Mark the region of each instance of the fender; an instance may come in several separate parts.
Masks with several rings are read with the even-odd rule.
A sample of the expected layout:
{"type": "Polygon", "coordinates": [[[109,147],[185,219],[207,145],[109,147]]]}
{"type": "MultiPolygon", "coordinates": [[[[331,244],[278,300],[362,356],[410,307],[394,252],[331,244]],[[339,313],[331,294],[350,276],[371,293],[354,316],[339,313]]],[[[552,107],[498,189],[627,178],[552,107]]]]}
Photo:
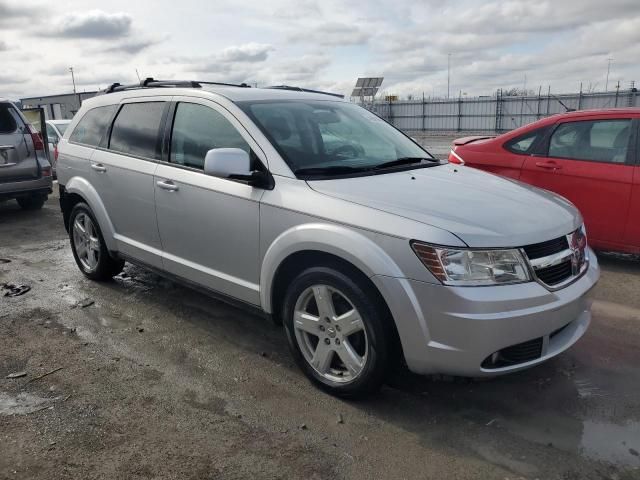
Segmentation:
{"type": "Polygon", "coordinates": [[[114,237],[115,231],[112,223],[104,205],[94,187],[85,179],[81,177],[75,176],[70,179],[66,182],[65,189],[66,193],[73,193],[81,196],[91,209],[97,221],[106,245],[109,251],[117,251],[117,243],[114,237]]]}
{"type": "Polygon", "coordinates": [[[262,263],[260,279],[260,294],[262,307],[268,313],[272,313],[272,285],[278,268],[287,257],[297,252],[313,250],[335,255],[352,264],[369,277],[376,275],[382,275],[394,277],[403,277],[402,271],[386,252],[363,234],[340,225],[324,223],[312,223],[295,226],[283,232],[274,240],[265,253],[262,263]]]}

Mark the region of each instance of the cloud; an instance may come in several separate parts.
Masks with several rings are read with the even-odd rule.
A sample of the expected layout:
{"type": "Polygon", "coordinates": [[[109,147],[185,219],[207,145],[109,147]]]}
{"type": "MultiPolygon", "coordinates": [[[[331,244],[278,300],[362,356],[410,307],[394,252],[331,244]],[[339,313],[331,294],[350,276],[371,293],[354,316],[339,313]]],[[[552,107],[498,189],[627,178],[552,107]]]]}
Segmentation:
{"type": "Polygon", "coordinates": [[[9,47],[8,47],[7,43],[1,40],[0,41],[0,52],[8,50],[9,47]]]}
{"type": "Polygon", "coordinates": [[[254,43],[249,43],[244,45],[228,47],[222,51],[220,55],[216,56],[216,60],[224,62],[247,62],[252,63],[265,61],[270,51],[274,49],[273,45],[254,43]]]}
{"type": "Polygon", "coordinates": [[[64,16],[58,21],[55,29],[52,35],[61,37],[72,38],[90,38],[100,39],[125,37],[131,32],[132,19],[130,15],[122,12],[118,13],[109,13],[99,10],[93,10],[88,12],[78,13],[69,13],[64,16]]]}
{"type": "Polygon", "coordinates": [[[4,0],[0,0],[0,26],[4,29],[18,29],[23,28],[22,21],[27,20],[34,22],[42,18],[48,11],[48,7],[42,6],[25,6],[23,2],[9,2],[4,0]]]}
{"type": "Polygon", "coordinates": [[[125,53],[130,55],[134,55],[139,53],[149,48],[162,42],[165,39],[144,38],[140,39],[134,40],[129,40],[112,46],[102,51],[104,52],[111,53],[125,53]]]}
{"type": "Polygon", "coordinates": [[[315,27],[305,28],[289,36],[289,40],[296,42],[303,42],[327,46],[338,46],[357,45],[366,43],[370,39],[370,34],[364,31],[356,25],[351,25],[335,22],[321,24],[315,27]]]}
{"type": "Polygon", "coordinates": [[[580,83],[604,86],[609,56],[613,58],[608,87],[620,82],[625,88],[633,78],[638,82],[637,50],[640,43],[640,0],[590,0],[446,0],[322,0],[246,0],[240,4],[234,0],[183,0],[178,4],[169,0],[157,0],[157,8],[144,8],[133,2],[116,2],[112,8],[97,0],[68,0],[63,9],[43,11],[44,0],[0,0],[1,61],[3,74],[18,72],[27,79],[21,84],[0,83],[3,95],[42,95],[71,91],[69,66],[74,66],[77,81],[92,89],[114,81],[129,83],[137,81],[135,71],[158,78],[201,78],[233,82],[256,82],[260,85],[289,84],[349,93],[357,76],[385,76],[383,89],[403,96],[407,94],[444,95],[447,90],[447,57],[451,53],[451,92],[486,95],[500,88],[523,87],[525,74],[528,89],[551,86],[554,93],[578,90],[580,83]]]}

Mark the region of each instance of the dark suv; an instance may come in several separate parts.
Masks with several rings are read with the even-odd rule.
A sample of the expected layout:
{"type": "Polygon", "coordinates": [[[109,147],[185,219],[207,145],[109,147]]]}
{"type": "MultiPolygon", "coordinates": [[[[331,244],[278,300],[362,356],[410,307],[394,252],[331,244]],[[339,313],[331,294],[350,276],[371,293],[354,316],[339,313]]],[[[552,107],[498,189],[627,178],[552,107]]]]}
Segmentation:
{"type": "Polygon", "coordinates": [[[20,111],[10,102],[0,98],[0,201],[11,199],[15,199],[23,209],[38,209],[42,207],[52,190],[51,166],[47,159],[44,143],[41,136],[27,121],[20,111]]]}

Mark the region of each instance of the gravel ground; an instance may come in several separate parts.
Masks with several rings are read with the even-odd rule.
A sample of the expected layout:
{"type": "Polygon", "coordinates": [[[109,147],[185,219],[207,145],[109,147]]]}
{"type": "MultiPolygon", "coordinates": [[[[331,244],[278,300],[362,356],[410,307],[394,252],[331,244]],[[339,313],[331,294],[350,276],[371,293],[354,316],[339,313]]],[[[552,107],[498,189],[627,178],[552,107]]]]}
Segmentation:
{"type": "Polygon", "coordinates": [[[313,388],[291,362],[281,328],[132,266],[110,283],[96,283],[85,279],[74,265],[55,196],[38,212],[21,212],[13,202],[0,204],[0,260],[0,282],[29,284],[32,290],[19,297],[0,297],[0,479],[161,479],[331,479],[335,478],[378,479],[450,478],[463,479],[640,479],[640,260],[623,256],[601,255],[603,277],[595,292],[594,321],[587,335],[571,350],[535,369],[487,381],[417,377],[406,373],[368,401],[347,402],[326,395],[313,388]],[[26,373],[20,378],[5,378],[12,373],[26,373]]]}

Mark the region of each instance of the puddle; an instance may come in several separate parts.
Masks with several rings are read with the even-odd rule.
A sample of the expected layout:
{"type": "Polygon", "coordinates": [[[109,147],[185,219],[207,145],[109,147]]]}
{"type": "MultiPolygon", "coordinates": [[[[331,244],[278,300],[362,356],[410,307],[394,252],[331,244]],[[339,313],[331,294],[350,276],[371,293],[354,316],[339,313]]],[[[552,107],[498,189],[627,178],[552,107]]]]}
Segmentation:
{"type": "Polygon", "coordinates": [[[627,466],[640,467],[640,456],[637,455],[640,450],[640,422],[629,422],[622,425],[618,425],[604,422],[590,421],[583,421],[583,431],[581,443],[581,449],[586,456],[596,459],[627,466]]]}
{"type": "Polygon", "coordinates": [[[600,388],[593,384],[587,379],[575,379],[574,381],[578,394],[578,396],[582,399],[593,397],[602,397],[607,396],[607,393],[601,390],[600,388]]]}
{"type": "Polygon", "coordinates": [[[47,408],[47,404],[56,399],[38,397],[27,393],[21,393],[16,396],[12,396],[2,392],[0,392],[0,415],[23,415],[35,412],[42,409],[47,408]]]}

